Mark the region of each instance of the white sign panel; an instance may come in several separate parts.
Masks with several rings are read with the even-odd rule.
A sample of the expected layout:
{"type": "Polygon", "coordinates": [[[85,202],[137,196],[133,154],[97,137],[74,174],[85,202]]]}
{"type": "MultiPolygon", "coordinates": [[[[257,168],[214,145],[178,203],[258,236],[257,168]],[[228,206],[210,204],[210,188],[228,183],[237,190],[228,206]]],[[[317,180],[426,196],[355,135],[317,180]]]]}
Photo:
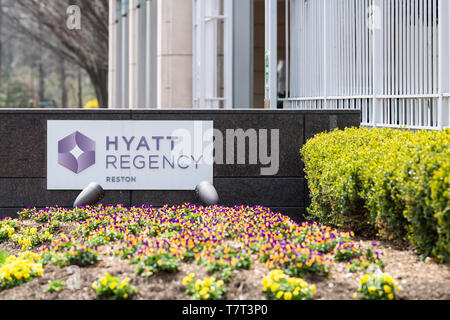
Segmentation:
{"type": "Polygon", "coordinates": [[[106,190],[194,190],[197,184],[204,180],[213,183],[213,121],[54,121],[48,120],[47,125],[47,189],[52,190],[81,190],[91,182],[97,182],[106,190]]]}

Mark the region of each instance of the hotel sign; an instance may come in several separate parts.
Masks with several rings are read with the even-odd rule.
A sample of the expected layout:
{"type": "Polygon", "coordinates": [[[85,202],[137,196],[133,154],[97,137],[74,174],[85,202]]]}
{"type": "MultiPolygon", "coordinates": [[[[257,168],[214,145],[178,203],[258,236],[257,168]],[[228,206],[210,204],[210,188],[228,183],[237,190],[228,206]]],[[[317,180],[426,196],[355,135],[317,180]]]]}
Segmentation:
{"type": "Polygon", "coordinates": [[[106,190],[194,190],[198,183],[205,180],[213,184],[213,121],[54,121],[48,120],[47,125],[47,190],[81,190],[91,182],[97,182],[106,190]]]}

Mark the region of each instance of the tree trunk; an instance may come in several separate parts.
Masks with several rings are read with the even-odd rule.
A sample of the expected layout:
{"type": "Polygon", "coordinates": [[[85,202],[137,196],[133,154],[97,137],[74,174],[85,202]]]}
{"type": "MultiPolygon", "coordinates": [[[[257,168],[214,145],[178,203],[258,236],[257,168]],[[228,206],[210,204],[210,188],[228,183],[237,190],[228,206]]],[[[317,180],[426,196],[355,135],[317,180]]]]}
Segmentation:
{"type": "MultiPolygon", "coordinates": [[[[39,50],[38,73],[39,82],[38,87],[39,100],[44,100],[45,98],[45,73],[43,65],[43,60],[42,56],[43,52],[42,48],[42,44],[39,40],[38,44],[39,50]]],[[[42,24],[43,23],[39,22],[39,31],[42,36],[42,24]]]]}
{"type": "Polygon", "coordinates": [[[78,106],[80,109],[83,108],[83,104],[82,87],[82,71],[81,67],[78,67],[78,106]]]}
{"type": "Polygon", "coordinates": [[[99,69],[95,70],[91,69],[86,69],[87,72],[90,78],[95,91],[98,102],[100,108],[108,108],[108,84],[107,86],[108,70],[106,69],[99,69]]]}
{"type": "Polygon", "coordinates": [[[45,73],[43,65],[42,57],[41,56],[42,52],[40,49],[40,54],[38,66],[38,75],[39,81],[38,88],[39,100],[44,100],[45,98],[45,73]]]}
{"type": "Polygon", "coordinates": [[[61,104],[62,108],[67,108],[67,98],[66,79],[66,74],[64,57],[60,56],[60,76],[61,96],[61,104]]]}
{"type": "Polygon", "coordinates": [[[2,79],[3,73],[2,67],[3,63],[2,60],[3,56],[2,43],[2,33],[3,15],[3,6],[2,1],[4,0],[0,0],[0,84],[2,79]]]}

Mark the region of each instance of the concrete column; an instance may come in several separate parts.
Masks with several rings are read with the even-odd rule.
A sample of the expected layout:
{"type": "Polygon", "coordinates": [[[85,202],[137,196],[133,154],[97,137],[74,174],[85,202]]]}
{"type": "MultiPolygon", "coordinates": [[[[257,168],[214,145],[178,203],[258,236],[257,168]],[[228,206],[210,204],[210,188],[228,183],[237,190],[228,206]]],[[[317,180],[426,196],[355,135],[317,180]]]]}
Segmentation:
{"type": "Polygon", "coordinates": [[[157,108],[192,108],[192,36],[193,32],[192,11],[192,1],[182,0],[158,0],[157,5],[158,14],[157,23],[158,44],[157,47],[157,108]]]}
{"type": "Polygon", "coordinates": [[[137,107],[137,71],[136,67],[137,59],[137,31],[136,4],[137,0],[129,0],[129,103],[128,107],[132,109],[137,107]]]}
{"type": "Polygon", "coordinates": [[[146,6],[146,36],[145,57],[146,61],[145,63],[146,67],[145,72],[145,108],[157,108],[157,88],[160,87],[157,82],[157,43],[158,45],[157,36],[158,38],[157,29],[157,13],[158,15],[157,6],[157,0],[148,0],[146,6]]]}
{"type": "Polygon", "coordinates": [[[129,108],[129,79],[130,71],[129,73],[130,62],[129,55],[130,51],[129,31],[129,8],[123,6],[122,14],[122,18],[120,19],[121,33],[121,41],[120,45],[121,53],[121,66],[122,70],[121,73],[120,78],[117,79],[121,81],[120,91],[121,89],[121,108],[129,108]]]}
{"type": "Polygon", "coordinates": [[[136,102],[137,108],[148,108],[145,101],[146,93],[146,69],[148,68],[146,64],[146,44],[150,40],[146,33],[147,29],[147,23],[150,23],[150,19],[146,16],[147,10],[147,5],[149,5],[149,1],[143,2],[137,10],[136,16],[137,32],[137,41],[136,46],[137,50],[136,57],[136,74],[137,84],[136,82],[137,101],[136,102]]]}
{"type": "Polygon", "coordinates": [[[108,108],[116,108],[115,96],[116,84],[115,80],[116,78],[116,57],[115,53],[116,41],[115,43],[116,37],[116,25],[115,20],[116,4],[116,0],[109,0],[109,43],[108,76],[108,108]]]}
{"type": "Polygon", "coordinates": [[[233,108],[253,108],[253,72],[254,68],[253,59],[253,49],[254,45],[253,30],[254,26],[253,17],[253,9],[254,11],[253,1],[234,0],[233,15],[233,39],[234,43],[233,48],[233,54],[234,58],[233,63],[233,108]]]}
{"type": "Polygon", "coordinates": [[[277,107],[278,96],[277,89],[277,72],[278,54],[277,49],[278,45],[277,28],[278,27],[277,20],[278,4],[277,0],[265,0],[265,65],[265,99],[264,104],[265,108],[276,109],[277,107]]]}
{"type": "MultiPolygon", "coordinates": [[[[123,48],[124,43],[123,34],[123,25],[125,22],[123,18],[119,14],[119,18],[116,23],[115,30],[115,41],[114,39],[115,45],[114,51],[115,61],[115,66],[114,89],[115,90],[114,94],[115,108],[123,108],[123,95],[125,94],[123,88],[123,83],[122,85],[124,71],[123,64],[123,53],[124,55],[123,48]]],[[[116,0],[116,6],[120,4],[116,0]]]]}

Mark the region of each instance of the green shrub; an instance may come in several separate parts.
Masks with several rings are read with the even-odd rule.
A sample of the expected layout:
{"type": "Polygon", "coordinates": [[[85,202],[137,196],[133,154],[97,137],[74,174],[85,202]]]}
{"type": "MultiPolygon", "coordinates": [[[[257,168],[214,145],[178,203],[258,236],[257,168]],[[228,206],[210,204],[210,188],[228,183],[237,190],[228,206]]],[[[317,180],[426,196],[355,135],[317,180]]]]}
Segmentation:
{"type": "Polygon", "coordinates": [[[429,255],[444,261],[450,261],[450,207],[449,203],[450,177],[450,130],[413,132],[404,130],[382,129],[351,128],[320,134],[307,142],[301,151],[305,166],[312,203],[308,210],[311,219],[342,228],[351,228],[358,232],[374,230],[381,236],[388,239],[408,239],[419,248],[424,255],[429,255]]]}

